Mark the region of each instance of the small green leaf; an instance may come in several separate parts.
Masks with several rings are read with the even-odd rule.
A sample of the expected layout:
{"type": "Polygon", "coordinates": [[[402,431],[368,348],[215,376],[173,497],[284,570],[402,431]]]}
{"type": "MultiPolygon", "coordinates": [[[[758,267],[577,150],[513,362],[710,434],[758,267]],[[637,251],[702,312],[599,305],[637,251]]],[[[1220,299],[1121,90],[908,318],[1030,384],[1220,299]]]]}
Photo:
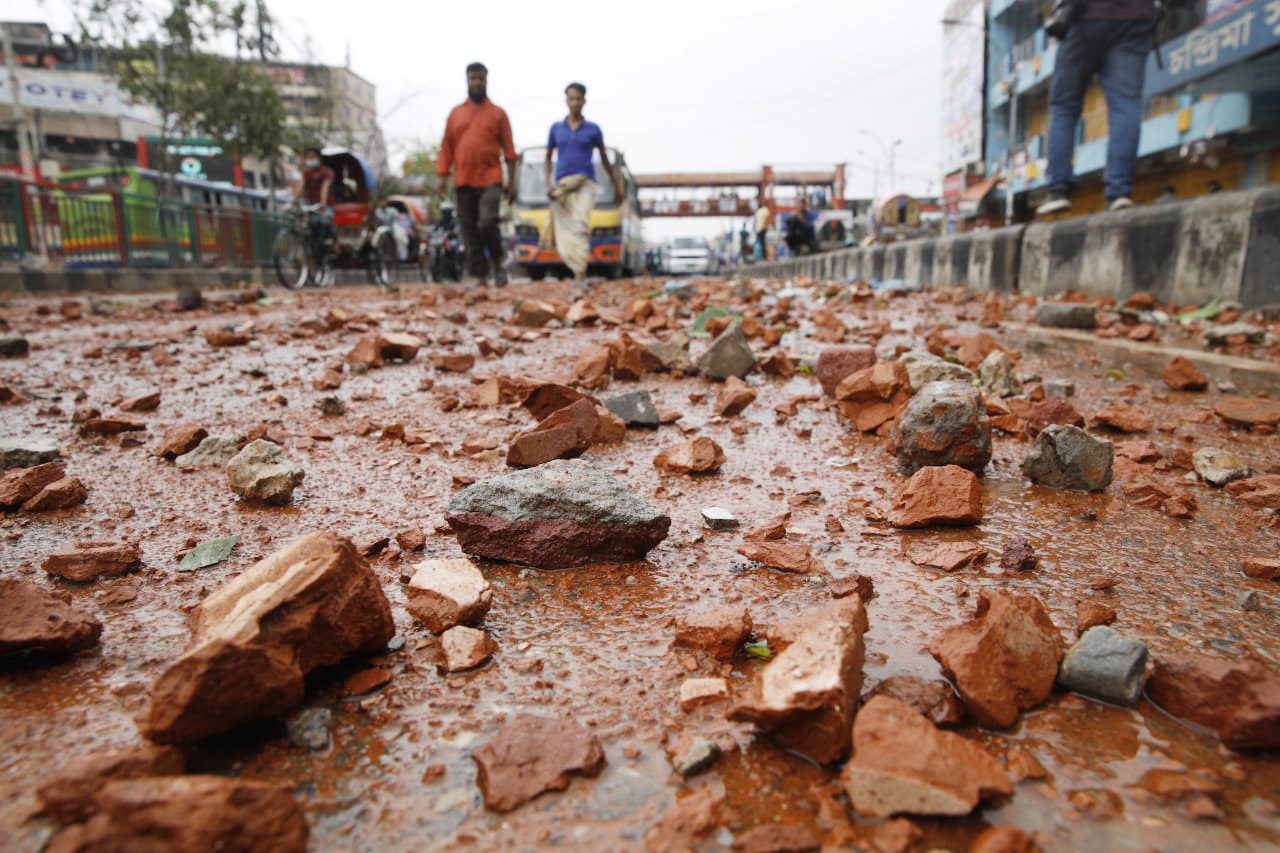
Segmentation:
{"type": "Polygon", "coordinates": [[[773,655],[768,645],[767,640],[761,640],[756,642],[745,644],[745,650],[748,655],[765,660],[770,660],[773,655]]]}
{"type": "Polygon", "coordinates": [[[1120,381],[1124,379],[1125,375],[1123,371],[1119,369],[1112,369],[1106,372],[1106,378],[1120,381]]]}
{"type": "Polygon", "coordinates": [[[1222,310],[1225,301],[1220,297],[1214,297],[1210,302],[1198,309],[1191,309],[1177,315],[1178,319],[1182,322],[1186,323],[1213,317],[1222,310]]]}
{"type": "Polygon", "coordinates": [[[733,312],[729,309],[723,306],[711,306],[700,313],[695,320],[694,325],[690,333],[694,337],[708,337],[709,335],[705,328],[709,319],[720,317],[731,317],[741,320],[741,315],[733,312]]]}
{"type": "Polygon", "coordinates": [[[217,538],[199,544],[185,555],[177,567],[179,571],[190,571],[214,565],[226,559],[241,539],[239,535],[217,538]]]}
{"type": "Polygon", "coordinates": [[[814,370],[809,364],[805,362],[801,362],[797,367],[797,371],[804,374],[810,375],[814,375],[814,370]]]}

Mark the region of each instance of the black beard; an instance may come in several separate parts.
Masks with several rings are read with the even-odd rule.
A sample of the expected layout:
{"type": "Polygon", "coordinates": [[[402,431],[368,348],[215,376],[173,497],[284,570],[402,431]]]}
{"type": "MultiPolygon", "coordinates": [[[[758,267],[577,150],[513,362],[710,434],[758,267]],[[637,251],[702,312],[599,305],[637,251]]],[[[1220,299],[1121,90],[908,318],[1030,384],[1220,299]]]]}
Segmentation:
{"type": "Polygon", "coordinates": [[[481,90],[477,93],[476,91],[470,90],[468,92],[468,96],[471,101],[477,104],[483,103],[487,96],[486,90],[481,90]]]}

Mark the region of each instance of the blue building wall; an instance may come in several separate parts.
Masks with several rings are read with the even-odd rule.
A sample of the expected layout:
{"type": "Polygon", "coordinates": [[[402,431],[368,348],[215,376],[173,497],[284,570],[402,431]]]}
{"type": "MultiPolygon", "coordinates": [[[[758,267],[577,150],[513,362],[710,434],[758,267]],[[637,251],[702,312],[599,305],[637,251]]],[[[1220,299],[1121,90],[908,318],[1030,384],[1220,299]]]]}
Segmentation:
{"type": "MultiPolygon", "coordinates": [[[[1280,7],[1276,0],[1256,0],[1238,6],[1189,33],[1173,38],[1162,47],[1163,68],[1158,67],[1154,51],[1148,60],[1146,87],[1148,96],[1186,91],[1218,93],[1216,97],[1198,100],[1191,94],[1177,95],[1176,109],[1143,121],[1139,157],[1180,149],[1202,140],[1217,139],[1239,131],[1280,127],[1280,95],[1273,87],[1252,91],[1224,91],[1224,85],[1247,85],[1248,74],[1234,73],[1254,65],[1261,69],[1280,65],[1280,21],[1272,21],[1280,7]],[[1191,62],[1196,47],[1212,44],[1215,62],[1191,62]],[[1179,110],[1190,109],[1189,123],[1179,131],[1179,110]],[[1178,74],[1169,73],[1176,62],[1178,74]]],[[[1037,135],[1028,135],[1029,97],[1046,97],[1058,46],[1042,29],[1041,0],[991,0],[988,7],[988,49],[984,144],[987,176],[1004,174],[1012,134],[1014,154],[1024,153],[1025,166],[1014,166],[1010,184],[1015,194],[1045,186],[1046,124],[1037,135]],[[1010,97],[1019,98],[1015,128],[1010,128],[1010,97]]],[[[1077,128],[1076,179],[1100,172],[1105,164],[1106,138],[1081,143],[1082,126],[1077,128]]],[[[1247,186],[1280,179],[1280,175],[1265,175],[1266,156],[1258,158],[1262,168],[1251,167],[1247,186]]],[[[1275,79],[1268,74],[1256,73],[1257,79],[1275,79]]]]}

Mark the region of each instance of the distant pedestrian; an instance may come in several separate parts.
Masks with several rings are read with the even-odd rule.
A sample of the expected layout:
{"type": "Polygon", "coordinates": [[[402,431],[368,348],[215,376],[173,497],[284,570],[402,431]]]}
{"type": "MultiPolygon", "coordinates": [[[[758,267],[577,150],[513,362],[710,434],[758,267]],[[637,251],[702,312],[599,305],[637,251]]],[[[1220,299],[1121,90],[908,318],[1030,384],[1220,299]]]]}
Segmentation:
{"type": "Polygon", "coordinates": [[[757,257],[764,259],[767,255],[767,232],[771,221],[772,213],[767,199],[761,198],[755,213],[754,223],[756,235],[756,244],[758,248],[757,257]]]}
{"type": "Polygon", "coordinates": [[[492,265],[495,283],[500,286],[508,283],[503,261],[503,246],[498,224],[502,193],[502,160],[506,162],[508,173],[507,194],[513,200],[515,196],[516,160],[510,124],[505,112],[487,98],[487,68],[478,61],[467,66],[468,100],[453,109],[448,118],[437,165],[438,189],[444,199],[450,170],[457,164],[454,180],[458,221],[466,251],[467,275],[482,284],[486,281],[488,263],[492,265]]]}
{"type": "Polygon", "coordinates": [[[1142,95],[1147,51],[1152,47],[1156,12],[1153,0],[1061,0],[1057,5],[1075,12],[1065,23],[1068,28],[1057,52],[1050,94],[1048,138],[1048,197],[1036,210],[1041,215],[1070,210],[1070,195],[1074,185],[1073,160],[1077,124],[1081,114],[1085,92],[1093,76],[1097,73],[1106,99],[1109,131],[1104,178],[1107,209],[1118,210],[1132,206],[1133,173],[1137,157],[1142,117],[1142,95]]]}
{"type": "Polygon", "coordinates": [[[583,286],[590,257],[590,217],[596,194],[595,170],[592,159],[593,152],[597,152],[614,189],[619,207],[625,202],[624,185],[613,167],[604,144],[601,127],[583,117],[582,110],[586,102],[586,86],[575,82],[565,88],[568,116],[550,127],[544,164],[544,179],[550,204],[548,222],[540,241],[545,248],[554,248],[572,272],[577,286],[583,286]],[[552,174],[552,155],[557,155],[553,183],[552,174]]]}
{"type": "Polygon", "coordinates": [[[811,253],[817,251],[816,238],[816,232],[813,222],[814,218],[809,211],[807,199],[803,196],[798,197],[797,209],[786,220],[785,233],[785,242],[793,254],[797,256],[805,252],[811,253]]]}

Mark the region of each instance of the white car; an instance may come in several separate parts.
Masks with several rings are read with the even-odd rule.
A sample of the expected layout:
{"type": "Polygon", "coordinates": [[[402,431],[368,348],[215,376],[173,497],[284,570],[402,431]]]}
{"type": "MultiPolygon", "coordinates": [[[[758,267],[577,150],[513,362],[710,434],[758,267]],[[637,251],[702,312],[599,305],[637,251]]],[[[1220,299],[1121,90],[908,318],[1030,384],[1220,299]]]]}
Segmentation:
{"type": "Polygon", "coordinates": [[[664,246],[662,252],[663,271],[668,274],[687,274],[708,275],[712,272],[714,264],[713,254],[706,240],[699,237],[674,238],[664,246]]]}

